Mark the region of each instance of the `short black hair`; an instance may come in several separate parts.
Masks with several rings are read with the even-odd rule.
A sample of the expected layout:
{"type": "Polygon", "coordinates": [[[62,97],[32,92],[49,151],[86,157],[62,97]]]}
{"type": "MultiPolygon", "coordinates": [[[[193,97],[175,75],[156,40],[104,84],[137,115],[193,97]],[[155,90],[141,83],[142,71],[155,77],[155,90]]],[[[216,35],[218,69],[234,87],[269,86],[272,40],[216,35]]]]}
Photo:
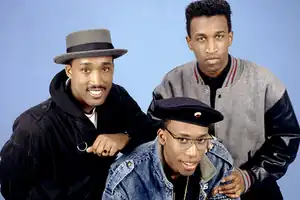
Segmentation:
{"type": "Polygon", "coordinates": [[[225,0],[199,0],[191,3],[187,6],[185,11],[186,21],[186,29],[189,37],[191,36],[190,33],[190,27],[192,19],[196,17],[207,16],[209,17],[219,15],[224,15],[227,20],[228,30],[230,33],[232,28],[231,19],[231,9],[229,3],[225,0]]]}

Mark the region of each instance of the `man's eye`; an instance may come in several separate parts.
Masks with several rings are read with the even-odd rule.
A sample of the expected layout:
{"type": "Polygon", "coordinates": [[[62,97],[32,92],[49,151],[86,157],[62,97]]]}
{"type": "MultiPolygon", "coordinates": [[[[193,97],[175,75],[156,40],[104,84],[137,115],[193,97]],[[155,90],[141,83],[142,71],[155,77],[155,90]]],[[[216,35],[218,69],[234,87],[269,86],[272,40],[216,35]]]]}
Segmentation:
{"type": "Polygon", "coordinates": [[[80,70],[84,73],[89,73],[91,71],[89,70],[90,69],[84,68],[80,70]]]}
{"type": "Polygon", "coordinates": [[[198,140],[197,138],[197,142],[200,144],[204,143],[208,140],[206,139],[199,138],[198,140]]]}
{"type": "Polygon", "coordinates": [[[197,140],[197,141],[199,144],[204,143],[212,139],[213,138],[200,138],[198,139],[197,140]]]}
{"type": "Polygon", "coordinates": [[[196,38],[198,39],[196,40],[201,42],[205,40],[205,38],[204,37],[203,37],[196,38]]]}
{"type": "Polygon", "coordinates": [[[224,35],[217,35],[216,38],[219,39],[223,39],[224,37],[224,35]]]}
{"type": "Polygon", "coordinates": [[[187,143],[189,141],[185,138],[178,138],[179,142],[183,143],[187,143]]]}
{"type": "Polygon", "coordinates": [[[103,69],[101,69],[105,72],[107,72],[111,69],[108,67],[103,67],[103,69]]]}

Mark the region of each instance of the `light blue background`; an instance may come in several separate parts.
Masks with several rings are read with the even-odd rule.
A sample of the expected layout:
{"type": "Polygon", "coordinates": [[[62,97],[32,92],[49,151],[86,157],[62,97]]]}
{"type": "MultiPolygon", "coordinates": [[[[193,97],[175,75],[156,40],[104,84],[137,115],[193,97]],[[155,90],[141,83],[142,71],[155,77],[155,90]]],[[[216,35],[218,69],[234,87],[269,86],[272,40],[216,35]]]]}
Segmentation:
{"type": "MultiPolygon", "coordinates": [[[[188,49],[185,42],[185,22],[184,9],[191,0],[145,0],[141,1],[133,0],[120,1],[114,0],[91,0],[87,1],[71,0],[53,0],[49,1],[31,0],[2,0],[0,6],[0,30],[1,94],[0,147],[9,138],[13,121],[22,111],[44,100],[49,96],[48,89],[49,83],[55,73],[64,67],[53,63],[53,57],[65,51],[65,37],[69,32],[89,28],[107,28],[111,30],[114,44],[117,48],[129,48],[129,53],[116,61],[115,82],[124,86],[136,100],[145,112],[148,107],[153,89],[161,80],[165,73],[174,67],[194,58],[192,53],[188,49]]],[[[300,96],[298,92],[299,76],[299,56],[300,4],[300,0],[231,0],[233,28],[235,35],[232,47],[230,51],[234,56],[248,59],[269,68],[281,79],[288,89],[298,118],[300,113],[300,96]]],[[[290,167],[286,175],[279,182],[285,198],[289,200],[299,199],[300,173],[300,156],[290,167]]]]}

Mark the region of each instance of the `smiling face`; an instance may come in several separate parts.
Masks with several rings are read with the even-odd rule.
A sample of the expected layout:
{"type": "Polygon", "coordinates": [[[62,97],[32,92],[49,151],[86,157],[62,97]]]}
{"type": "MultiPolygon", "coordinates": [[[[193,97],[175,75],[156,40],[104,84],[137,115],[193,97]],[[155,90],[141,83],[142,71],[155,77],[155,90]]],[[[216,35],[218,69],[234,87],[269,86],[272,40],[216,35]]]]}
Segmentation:
{"type": "Polygon", "coordinates": [[[200,70],[206,75],[211,77],[215,77],[219,75],[226,66],[228,61],[228,48],[232,45],[233,33],[230,31],[229,33],[228,23],[226,17],[222,15],[216,15],[211,17],[205,16],[195,17],[191,20],[190,29],[190,36],[187,36],[186,39],[189,47],[194,53],[199,63],[200,70]]]}
{"type": "Polygon", "coordinates": [[[163,147],[163,152],[165,161],[175,174],[180,174],[184,176],[189,176],[193,174],[198,166],[200,161],[204,155],[208,147],[211,137],[208,133],[208,127],[204,127],[196,125],[178,121],[171,120],[167,124],[166,129],[159,129],[158,134],[159,141],[163,147]],[[197,142],[197,145],[193,143],[191,139],[197,142]]]}
{"type": "Polygon", "coordinates": [[[84,111],[88,113],[96,106],[102,105],[105,101],[107,97],[112,86],[114,68],[113,61],[113,57],[90,57],[86,58],[82,58],[74,59],[71,64],[66,66],[65,70],[67,75],[70,79],[71,85],[71,89],[72,93],[76,99],[80,102],[84,109],[84,111]]]}

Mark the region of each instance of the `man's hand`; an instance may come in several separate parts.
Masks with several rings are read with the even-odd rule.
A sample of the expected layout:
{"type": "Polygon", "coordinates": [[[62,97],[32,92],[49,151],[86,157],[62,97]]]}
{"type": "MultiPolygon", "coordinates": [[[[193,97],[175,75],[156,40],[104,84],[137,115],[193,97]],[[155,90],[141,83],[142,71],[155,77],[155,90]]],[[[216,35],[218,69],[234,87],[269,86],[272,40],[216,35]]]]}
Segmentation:
{"type": "Polygon", "coordinates": [[[231,198],[238,198],[243,193],[245,189],[245,185],[243,177],[240,171],[239,171],[235,169],[230,175],[224,178],[223,177],[222,183],[228,182],[230,183],[214,188],[213,192],[213,196],[215,196],[217,193],[224,194],[228,197],[231,198]]]}
{"type": "Polygon", "coordinates": [[[99,156],[114,156],[117,152],[121,150],[125,147],[129,140],[129,139],[128,135],[122,133],[119,133],[115,134],[101,134],[97,137],[92,146],[88,147],[86,151],[89,153],[93,153],[98,155],[99,156]]]}

